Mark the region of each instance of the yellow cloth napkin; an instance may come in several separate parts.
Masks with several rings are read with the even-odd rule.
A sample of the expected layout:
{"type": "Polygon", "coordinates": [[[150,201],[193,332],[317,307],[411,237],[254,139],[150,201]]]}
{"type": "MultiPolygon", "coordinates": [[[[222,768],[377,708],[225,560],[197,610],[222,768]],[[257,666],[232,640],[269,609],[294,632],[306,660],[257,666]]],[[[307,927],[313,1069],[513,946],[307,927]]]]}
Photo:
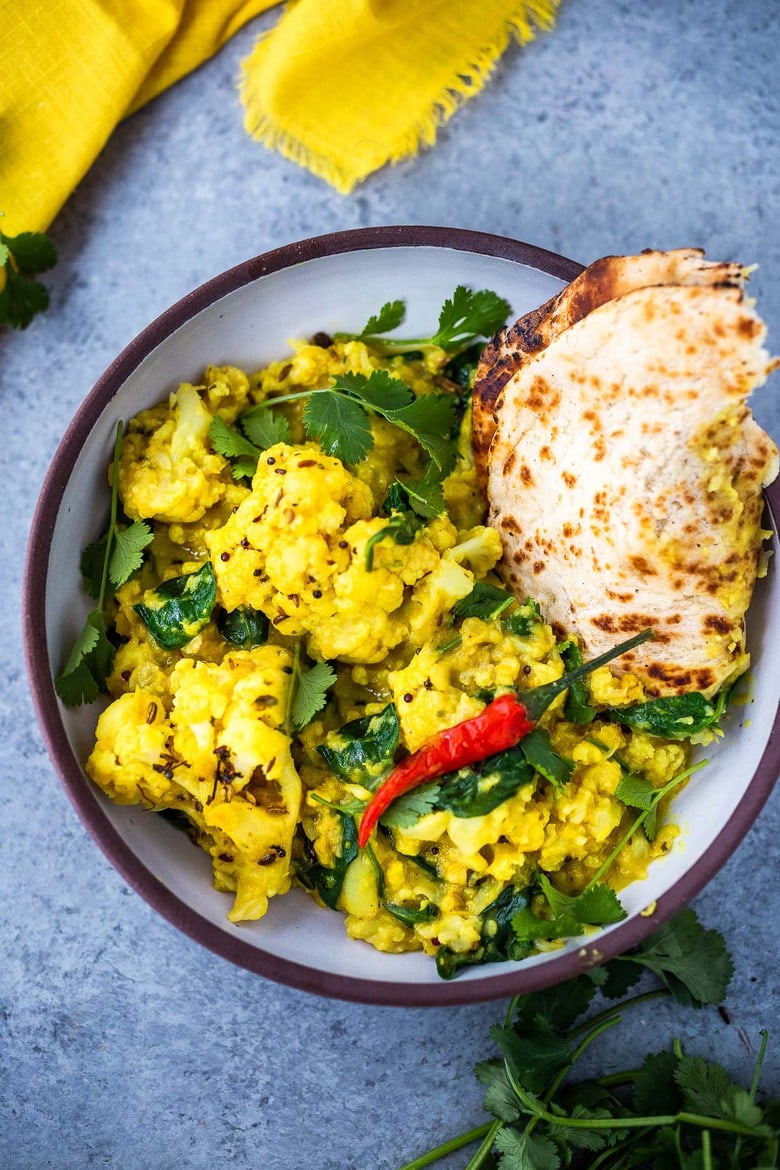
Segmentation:
{"type": "Polygon", "coordinates": [[[537,29],[551,28],[560,0],[298,0],[271,34],[261,39],[244,65],[241,93],[246,112],[245,127],[255,138],[316,173],[345,194],[383,164],[405,158],[434,143],[438,128],[467,100],[480,91],[498,59],[513,38],[522,43],[532,40],[537,29]]]}
{"type": "MultiPolygon", "coordinates": [[[[536,28],[551,27],[559,0],[300,0],[289,6],[273,31],[261,39],[244,67],[241,89],[248,130],[264,143],[306,166],[345,193],[383,163],[398,160],[435,141],[437,127],[480,88],[509,39],[530,40],[536,28]]],[[[7,0],[0,0],[0,205],[5,233],[45,229],[101,150],[117,123],[212,55],[249,19],[276,5],[274,0],[7,0]]]]}

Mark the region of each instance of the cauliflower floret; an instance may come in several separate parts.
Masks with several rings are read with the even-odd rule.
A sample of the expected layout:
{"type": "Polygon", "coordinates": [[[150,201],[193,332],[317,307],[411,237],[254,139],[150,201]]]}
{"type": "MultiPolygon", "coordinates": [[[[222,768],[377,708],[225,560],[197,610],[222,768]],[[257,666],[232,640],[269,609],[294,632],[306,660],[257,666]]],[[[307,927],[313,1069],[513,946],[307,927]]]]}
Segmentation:
{"type": "Polygon", "coordinates": [[[175,787],[164,773],[164,767],[161,763],[167,751],[166,742],[171,732],[163,705],[154,693],[138,690],[121,696],[102,713],[97,724],[95,745],[86,765],[87,774],[116,802],[122,804],[144,804],[152,807],[169,805],[175,798],[175,787]]]}
{"type": "Polygon", "coordinates": [[[502,544],[500,534],[492,528],[479,525],[462,534],[460,542],[443,555],[459,564],[468,566],[477,578],[481,578],[496,566],[502,555],[502,544]]]}
{"type": "Polygon", "coordinates": [[[250,405],[249,395],[250,383],[246,373],[237,367],[227,366],[207,366],[204,375],[205,389],[204,393],[205,403],[213,415],[219,414],[227,423],[233,423],[240,412],[250,405]]]}
{"type": "Polygon", "coordinates": [[[141,413],[132,420],[123,439],[119,464],[119,492],[126,514],[134,520],[152,518],[167,523],[191,523],[200,519],[208,509],[221,499],[230,480],[226,460],[211,451],[208,445],[208,435],[212,417],[194,386],[184,383],[170,397],[168,406],[141,413]]]}
{"type": "Polygon", "coordinates": [[[471,590],[474,576],[455,562],[443,562],[437,545],[450,548],[457,536],[450,522],[436,520],[408,545],[396,544],[390,536],[374,542],[371,570],[366,563],[366,546],[388,525],[384,517],[371,517],[374,501],[369,486],[348,471],[339,460],[324,455],[318,448],[295,448],[279,443],[265,454],[254,477],[252,491],[223,528],[206,534],[222,604],[230,610],[244,604],[265,612],[282,634],[307,637],[309,651],[315,658],[367,664],[379,662],[400,643],[417,644],[432,633],[443,612],[471,590]]]}
{"type": "Polygon", "coordinates": [[[282,730],[290,683],[291,654],[280,646],[266,645],[247,651],[230,651],[219,664],[183,658],[170,671],[171,709],[169,715],[157,695],[139,690],[118,697],[99,719],[96,745],[87,763],[87,772],[115,801],[181,810],[187,815],[202,844],[212,856],[217,888],[235,892],[235,903],[228,916],[233,921],[262,917],[271,896],[288,891],[291,881],[292,841],[300,810],[302,787],[292,759],[290,737],[282,730]]]}

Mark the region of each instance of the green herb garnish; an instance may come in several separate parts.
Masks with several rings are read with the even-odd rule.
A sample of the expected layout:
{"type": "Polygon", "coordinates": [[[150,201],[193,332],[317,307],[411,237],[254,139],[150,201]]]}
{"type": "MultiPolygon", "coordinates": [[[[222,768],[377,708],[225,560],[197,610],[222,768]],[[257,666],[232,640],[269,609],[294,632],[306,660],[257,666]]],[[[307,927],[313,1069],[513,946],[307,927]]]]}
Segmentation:
{"type": "Polygon", "coordinates": [[[571,1077],[572,1070],[599,1036],[619,1025],[626,1010],[670,995],[686,1006],[718,1005],[723,1000],[733,969],[722,935],[703,928],[692,910],[686,910],[632,951],[566,983],[511,999],[503,1023],[490,1029],[500,1055],[476,1065],[476,1079],[485,1087],[484,1108],[493,1118],[407,1164],[400,1170],[421,1170],[471,1143],[481,1143],[468,1164],[468,1170],[563,1170],[645,1170],[676,1167],[680,1170],[767,1170],[778,1165],[780,1103],[759,1098],[759,1082],[767,1045],[765,1031],[749,1088],[738,1085],[721,1065],[683,1052],[679,1038],[668,1049],[648,1054],[639,1067],[575,1081],[571,1077]],[[592,1011],[594,996],[616,999],[626,995],[625,969],[633,966],[635,977],[649,971],[658,980],[647,989],[592,1011]]]}
{"type": "Polygon", "coordinates": [[[301,664],[301,655],[300,642],[296,642],[295,646],[285,722],[286,734],[291,735],[306,726],[325,705],[327,698],[327,692],[337,679],[336,672],[328,662],[317,662],[308,669],[301,664]]]}
{"type": "Polygon", "coordinates": [[[727,692],[722,692],[713,703],[698,692],[688,692],[680,695],[663,697],[628,707],[614,708],[604,713],[604,717],[652,735],[675,740],[683,740],[705,729],[716,728],[726,706],[727,692]]]}
{"type": "Polygon", "coordinates": [[[85,589],[98,603],[88,615],[64,667],[55,680],[55,691],[66,705],[74,706],[94,702],[103,686],[112,666],[115,650],[107,634],[103,610],[108,584],[119,589],[142,564],[143,551],[154,537],[148,525],[141,520],[121,529],[118,522],[118,471],[123,425],[120,420],[116,426],[111,479],[112,483],[109,528],[102,540],[85,548],[81,561],[85,589]]]}
{"type": "Polygon", "coordinates": [[[283,416],[274,414],[266,406],[255,406],[244,412],[237,420],[239,429],[230,426],[218,415],[214,417],[209,429],[209,436],[214,450],[231,461],[232,476],[237,480],[254,477],[259,457],[263,451],[278,443],[289,443],[292,438],[289,424],[283,416]]]}
{"type": "Polygon", "coordinates": [[[0,273],[4,273],[5,282],[0,292],[0,323],[19,329],[26,329],[36,314],[45,310],[49,304],[49,293],[45,286],[36,280],[31,278],[53,267],[57,260],[57,254],[53,243],[46,234],[32,231],[23,232],[15,236],[9,236],[0,231],[0,273]]]}
{"type": "Polygon", "coordinates": [[[376,315],[372,315],[363,330],[357,334],[339,333],[335,335],[337,340],[359,339],[369,344],[374,351],[385,356],[407,353],[427,353],[441,349],[452,356],[468,348],[479,338],[487,338],[502,327],[511,310],[509,303],[491,290],[474,291],[460,284],[451,297],[446,300],[439,314],[437,331],[430,337],[414,339],[394,339],[380,336],[400,326],[405,318],[405,304],[402,300],[387,301],[376,315]]]}

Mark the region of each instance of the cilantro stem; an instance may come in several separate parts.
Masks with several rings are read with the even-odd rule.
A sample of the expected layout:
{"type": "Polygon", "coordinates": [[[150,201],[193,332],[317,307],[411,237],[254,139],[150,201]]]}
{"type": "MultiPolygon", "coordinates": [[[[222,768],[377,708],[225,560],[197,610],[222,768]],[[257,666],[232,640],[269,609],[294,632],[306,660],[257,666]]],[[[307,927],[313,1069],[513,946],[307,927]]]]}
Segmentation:
{"type": "Polygon", "coordinates": [[[496,1137],[504,1125],[500,1120],[496,1120],[489,1127],[479,1148],[463,1170],[479,1170],[489,1155],[495,1142],[496,1137]]]}
{"type": "Polygon", "coordinates": [[[626,1070],[594,1079],[595,1083],[601,1087],[607,1088],[631,1082],[637,1079],[641,1074],[641,1070],[626,1070]]]}
{"type": "Polygon", "coordinates": [[[668,989],[664,988],[650,991],[630,997],[622,1001],[617,1005],[606,1009],[568,1032],[567,1039],[573,1039],[585,1032],[590,1028],[604,1021],[619,1018],[618,1013],[624,1011],[628,1007],[635,1006],[640,1003],[647,1002],[658,998],[667,997],[671,994],[668,989]]]}
{"type": "Polygon", "coordinates": [[[651,808],[643,810],[617,845],[611,852],[587,884],[583,893],[587,892],[600,881],[603,876],[607,873],[624,847],[655,809],[666,794],[671,791],[694,773],[706,765],[709,761],[703,760],[689,767],[656,791],[651,808]]]}
{"type": "Polygon", "coordinates": [[[108,579],[112,542],[116,540],[118,505],[118,472],[123,430],[123,420],[118,420],[116,425],[112,469],[111,499],[109,528],[106,538],[106,545],[103,564],[97,610],[102,613],[108,579]]]}
{"type": "Polygon", "coordinates": [[[401,1167],[400,1170],[421,1170],[444,1157],[485,1136],[496,1124],[501,1125],[497,1123],[486,1123],[449,1140],[401,1167]]]}
{"type": "Polygon", "coordinates": [[[711,1143],[709,1130],[705,1129],[702,1133],[702,1166],[703,1170],[713,1170],[711,1143]]]}
{"type": "Polygon", "coordinates": [[[749,1091],[751,1099],[755,1100],[759,1085],[760,1077],[768,1042],[768,1030],[762,1029],[760,1033],[762,1039],[754,1073],[749,1091]]]}
{"type": "Polygon", "coordinates": [[[293,652],[293,661],[284,719],[283,724],[283,729],[288,736],[292,736],[293,732],[292,714],[294,699],[300,676],[300,641],[296,640],[293,652]]]}

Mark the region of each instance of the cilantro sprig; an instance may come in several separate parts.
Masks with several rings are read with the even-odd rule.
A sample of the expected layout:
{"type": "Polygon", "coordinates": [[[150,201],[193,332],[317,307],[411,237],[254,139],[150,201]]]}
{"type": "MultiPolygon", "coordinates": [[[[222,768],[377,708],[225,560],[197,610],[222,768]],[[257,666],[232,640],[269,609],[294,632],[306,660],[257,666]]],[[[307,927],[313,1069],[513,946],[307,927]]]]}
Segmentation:
{"type": "Polygon", "coordinates": [[[442,350],[450,357],[459,354],[480,338],[486,339],[502,327],[511,309],[509,303],[491,290],[474,291],[460,284],[443,305],[438,318],[438,328],[431,337],[410,339],[387,338],[383,335],[399,327],[405,318],[405,303],[401,300],[386,302],[377,313],[371,316],[361,332],[356,334],[340,333],[335,335],[337,340],[357,339],[366,342],[376,352],[384,356],[415,352],[427,354],[442,350]]]}
{"type": "Polygon", "coordinates": [[[751,1170],[778,1166],[780,1102],[759,1098],[760,1076],[768,1044],[765,1031],[749,1088],[736,1083],[721,1065],[685,1052],[676,1037],[667,1048],[647,1055],[639,1067],[574,1081],[571,1073],[586,1051],[607,1032],[619,1025],[626,1011],[660,998],[674,998],[680,1005],[701,1008],[721,1003],[734,969],[722,935],[702,926],[693,910],[686,909],[633,951],[562,984],[511,999],[504,1021],[490,1030],[500,1055],[477,1064],[474,1074],[485,1089],[484,1107],[493,1119],[407,1163],[401,1170],[422,1170],[470,1144],[481,1143],[468,1163],[468,1170],[495,1167],[499,1170],[626,1170],[673,1166],[683,1170],[751,1170]],[[646,988],[624,999],[629,988],[640,976],[649,981],[646,988]]]}
{"type": "Polygon", "coordinates": [[[0,324],[7,324],[16,329],[26,329],[36,314],[45,310],[49,303],[49,293],[45,286],[37,280],[32,278],[54,266],[57,260],[56,249],[49,237],[43,233],[27,231],[11,237],[0,231],[0,324]]]}
{"type": "Polygon", "coordinates": [[[265,406],[261,405],[250,408],[238,417],[238,428],[231,427],[218,415],[214,417],[209,429],[209,435],[214,450],[231,461],[233,479],[252,478],[257,468],[258,460],[263,451],[278,443],[289,443],[292,437],[289,423],[283,416],[275,414],[265,406]]]}
{"type": "Polygon", "coordinates": [[[121,528],[118,521],[118,470],[123,424],[121,420],[116,425],[112,471],[111,509],[108,530],[102,539],[86,547],[82,555],[81,566],[85,589],[98,602],[87,616],[63,669],[55,680],[55,692],[66,705],[75,706],[94,701],[103,687],[113,664],[114,648],[108,636],[103,610],[108,583],[119,589],[140,567],[143,560],[143,551],[154,537],[146,522],[138,521],[121,528]]]}
{"type": "Polygon", "coordinates": [[[286,733],[290,735],[303,729],[325,705],[328,691],[338,678],[335,671],[328,662],[318,662],[309,667],[303,666],[300,642],[295,642],[286,713],[284,724],[286,733]]]}

